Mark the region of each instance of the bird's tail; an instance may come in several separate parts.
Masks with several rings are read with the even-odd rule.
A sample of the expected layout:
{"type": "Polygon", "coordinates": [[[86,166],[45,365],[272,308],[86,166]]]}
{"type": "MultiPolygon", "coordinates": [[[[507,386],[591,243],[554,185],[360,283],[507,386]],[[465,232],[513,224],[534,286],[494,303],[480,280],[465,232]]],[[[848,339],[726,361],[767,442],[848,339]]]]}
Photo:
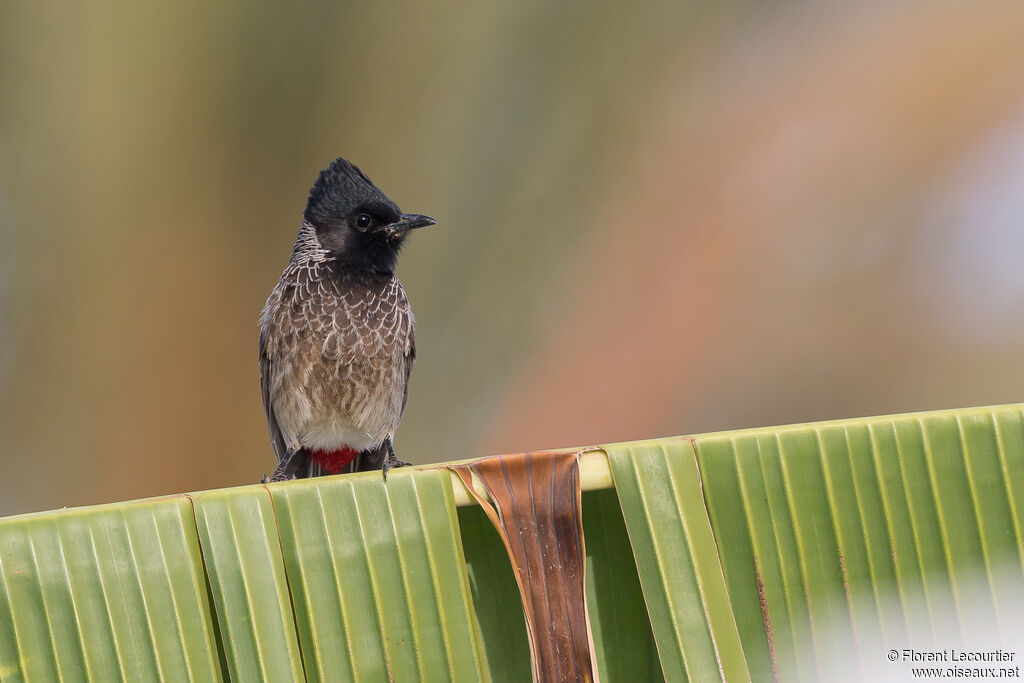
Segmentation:
{"type": "Polygon", "coordinates": [[[370,450],[362,451],[345,469],[345,473],[355,472],[376,471],[380,470],[387,454],[387,440],[378,447],[370,450]]]}
{"type": "Polygon", "coordinates": [[[338,473],[345,474],[364,471],[375,471],[380,470],[387,454],[387,443],[386,441],[376,448],[360,452],[356,457],[349,462],[338,472],[328,470],[320,463],[316,457],[310,457],[308,461],[307,472],[308,477],[324,476],[338,473]]]}

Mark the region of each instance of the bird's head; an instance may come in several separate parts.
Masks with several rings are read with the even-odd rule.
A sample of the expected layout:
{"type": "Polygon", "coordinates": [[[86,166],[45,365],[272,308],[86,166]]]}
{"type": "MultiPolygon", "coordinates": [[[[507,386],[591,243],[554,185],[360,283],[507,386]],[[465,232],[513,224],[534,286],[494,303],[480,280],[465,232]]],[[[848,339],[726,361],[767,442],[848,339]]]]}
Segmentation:
{"type": "Polygon", "coordinates": [[[317,237],[322,247],[344,266],[354,268],[364,267],[386,272],[393,270],[400,249],[409,231],[436,224],[432,217],[416,214],[404,214],[395,203],[380,191],[358,167],[339,157],[320,173],[311,190],[303,218],[316,228],[317,237]]]}

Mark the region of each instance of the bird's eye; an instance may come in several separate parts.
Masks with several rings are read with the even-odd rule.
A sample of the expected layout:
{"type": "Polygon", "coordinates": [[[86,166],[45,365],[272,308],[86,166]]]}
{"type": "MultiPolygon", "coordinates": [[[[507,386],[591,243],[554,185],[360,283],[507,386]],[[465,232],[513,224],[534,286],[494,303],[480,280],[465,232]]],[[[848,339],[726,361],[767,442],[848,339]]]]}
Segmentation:
{"type": "Polygon", "coordinates": [[[371,226],[372,222],[372,218],[367,214],[363,213],[364,214],[359,214],[356,218],[356,224],[358,228],[363,230],[367,229],[371,226]]]}

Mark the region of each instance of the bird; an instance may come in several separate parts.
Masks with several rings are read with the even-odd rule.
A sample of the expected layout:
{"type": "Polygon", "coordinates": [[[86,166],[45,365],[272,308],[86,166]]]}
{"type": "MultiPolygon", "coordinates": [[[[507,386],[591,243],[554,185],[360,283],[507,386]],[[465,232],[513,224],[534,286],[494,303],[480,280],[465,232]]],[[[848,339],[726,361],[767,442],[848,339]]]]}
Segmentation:
{"type": "Polygon", "coordinates": [[[385,482],[389,469],[410,464],[397,458],[392,442],[405,409],[416,348],[413,313],[406,293],[395,272],[398,255],[410,232],[437,224],[429,215],[404,213],[359,168],[340,156],[320,172],[311,189],[288,264],[266,302],[260,319],[259,358],[263,402],[272,445],[279,464],[273,475],[263,481],[278,481],[354,471],[381,470],[385,482]]]}

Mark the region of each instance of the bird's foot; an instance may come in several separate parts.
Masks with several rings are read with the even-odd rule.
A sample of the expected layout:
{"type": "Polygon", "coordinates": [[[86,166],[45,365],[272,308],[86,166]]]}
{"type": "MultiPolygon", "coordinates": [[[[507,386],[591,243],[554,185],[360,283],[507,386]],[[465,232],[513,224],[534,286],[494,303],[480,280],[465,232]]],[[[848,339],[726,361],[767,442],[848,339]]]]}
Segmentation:
{"type": "Polygon", "coordinates": [[[411,466],[412,463],[400,460],[396,456],[385,460],[382,466],[382,475],[385,482],[386,480],[388,471],[393,468],[411,466]]]}
{"type": "Polygon", "coordinates": [[[388,440],[386,444],[387,449],[385,458],[382,465],[382,477],[386,483],[387,473],[391,468],[410,466],[413,464],[399,459],[395,453],[390,440],[388,440]]]}
{"type": "Polygon", "coordinates": [[[296,470],[305,466],[304,462],[307,458],[299,457],[299,454],[305,454],[305,450],[299,450],[295,451],[288,451],[281,460],[273,475],[269,478],[264,474],[261,483],[268,483],[292,480],[297,478],[296,470]]]}
{"type": "Polygon", "coordinates": [[[274,477],[264,474],[260,481],[260,484],[265,484],[283,481],[289,481],[297,479],[296,474],[277,474],[276,471],[274,477]]]}

